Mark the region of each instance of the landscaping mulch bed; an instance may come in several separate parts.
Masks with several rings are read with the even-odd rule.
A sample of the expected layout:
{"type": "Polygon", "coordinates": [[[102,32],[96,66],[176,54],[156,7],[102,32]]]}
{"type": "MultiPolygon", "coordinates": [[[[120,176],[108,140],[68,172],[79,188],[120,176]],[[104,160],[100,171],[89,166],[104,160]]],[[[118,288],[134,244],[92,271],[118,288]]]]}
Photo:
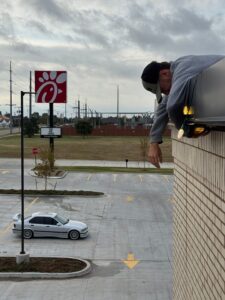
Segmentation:
{"type": "Polygon", "coordinates": [[[64,273],[75,272],[83,270],[86,266],[84,262],[77,259],[67,258],[54,258],[42,257],[44,258],[38,257],[30,257],[30,259],[29,263],[25,263],[17,264],[16,262],[16,258],[14,257],[0,257],[0,272],[30,272],[53,273],[64,273]]]}
{"type": "MultiPolygon", "coordinates": [[[[65,195],[84,196],[103,196],[104,194],[103,192],[87,191],[80,190],[80,191],[59,190],[25,190],[24,193],[26,195],[58,195],[62,196],[65,195]]],[[[21,194],[21,190],[7,189],[0,189],[0,194],[21,194]]]]}

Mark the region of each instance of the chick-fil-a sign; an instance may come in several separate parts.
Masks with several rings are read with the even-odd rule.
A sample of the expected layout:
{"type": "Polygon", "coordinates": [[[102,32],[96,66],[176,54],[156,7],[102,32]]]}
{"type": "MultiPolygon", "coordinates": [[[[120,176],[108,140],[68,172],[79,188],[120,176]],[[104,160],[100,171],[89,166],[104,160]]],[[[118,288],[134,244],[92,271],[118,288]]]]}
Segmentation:
{"type": "Polygon", "coordinates": [[[65,71],[35,71],[35,82],[36,102],[39,103],[66,103],[67,101],[67,72],[65,71]]]}

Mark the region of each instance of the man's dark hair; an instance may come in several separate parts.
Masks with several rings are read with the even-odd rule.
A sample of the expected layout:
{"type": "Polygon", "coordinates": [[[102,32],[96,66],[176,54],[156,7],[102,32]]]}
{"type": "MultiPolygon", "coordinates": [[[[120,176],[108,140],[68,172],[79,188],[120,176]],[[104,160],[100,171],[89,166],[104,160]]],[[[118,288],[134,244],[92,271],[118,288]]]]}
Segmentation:
{"type": "Polygon", "coordinates": [[[161,62],[160,65],[160,70],[166,69],[170,69],[170,63],[166,62],[161,62]]]}
{"type": "Polygon", "coordinates": [[[159,74],[160,70],[166,69],[170,69],[170,63],[167,62],[163,62],[159,63],[155,61],[152,61],[151,63],[147,65],[143,71],[142,75],[141,77],[144,82],[149,82],[147,83],[155,84],[158,82],[159,78],[159,74]]]}

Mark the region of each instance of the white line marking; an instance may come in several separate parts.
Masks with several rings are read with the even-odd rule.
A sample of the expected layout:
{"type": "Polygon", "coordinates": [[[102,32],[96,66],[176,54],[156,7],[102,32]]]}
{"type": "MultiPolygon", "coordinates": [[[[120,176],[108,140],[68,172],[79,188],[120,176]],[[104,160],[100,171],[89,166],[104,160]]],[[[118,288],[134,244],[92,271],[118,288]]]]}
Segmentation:
{"type": "Polygon", "coordinates": [[[117,176],[117,174],[113,174],[113,182],[116,182],[117,176]]]}
{"type": "Polygon", "coordinates": [[[138,176],[140,180],[141,183],[143,180],[143,175],[141,175],[139,174],[138,176]]]}
{"type": "Polygon", "coordinates": [[[91,175],[93,174],[90,174],[87,179],[88,182],[91,178],[93,176],[91,175]]]}

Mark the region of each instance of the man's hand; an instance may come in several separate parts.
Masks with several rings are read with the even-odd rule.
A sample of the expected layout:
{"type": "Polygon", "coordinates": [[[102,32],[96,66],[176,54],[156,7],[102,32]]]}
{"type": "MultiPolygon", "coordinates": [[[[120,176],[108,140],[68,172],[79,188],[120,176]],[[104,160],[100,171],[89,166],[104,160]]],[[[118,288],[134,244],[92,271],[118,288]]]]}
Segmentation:
{"type": "Polygon", "coordinates": [[[151,143],[149,147],[148,154],[148,158],[149,162],[153,164],[155,167],[160,168],[160,164],[158,163],[162,163],[162,155],[161,150],[158,143],[151,143]]]}

